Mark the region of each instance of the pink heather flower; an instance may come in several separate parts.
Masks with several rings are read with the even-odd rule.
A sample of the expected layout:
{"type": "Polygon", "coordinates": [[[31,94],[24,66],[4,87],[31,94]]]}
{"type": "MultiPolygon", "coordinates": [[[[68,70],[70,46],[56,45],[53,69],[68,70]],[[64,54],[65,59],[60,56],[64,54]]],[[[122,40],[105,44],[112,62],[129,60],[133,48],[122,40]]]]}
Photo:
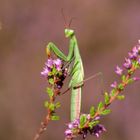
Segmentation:
{"type": "Polygon", "coordinates": [[[134,52],[129,52],[128,55],[130,59],[134,59],[137,58],[137,54],[133,53],[134,52]]]}
{"type": "Polygon", "coordinates": [[[68,129],[65,131],[65,136],[69,138],[70,137],[72,137],[72,130],[68,129]]]}
{"type": "Polygon", "coordinates": [[[133,77],[133,80],[136,81],[140,80],[140,78],[138,77],[133,77]]]}
{"type": "Polygon", "coordinates": [[[100,124],[98,124],[92,128],[93,129],[89,131],[92,131],[90,133],[94,135],[98,138],[102,132],[105,132],[106,130],[104,126],[100,124]]]}
{"type": "Polygon", "coordinates": [[[58,66],[61,65],[62,65],[62,61],[59,59],[55,59],[57,60],[53,60],[53,63],[58,66]]]}
{"type": "Polygon", "coordinates": [[[61,70],[62,62],[60,59],[55,59],[57,60],[53,60],[53,64],[55,64],[57,70],[60,71],[61,70]]]}
{"type": "Polygon", "coordinates": [[[72,123],[74,127],[78,127],[80,123],[80,120],[79,119],[75,119],[72,123]]]}
{"type": "Polygon", "coordinates": [[[47,67],[52,68],[53,66],[53,60],[52,59],[48,59],[46,63],[45,64],[47,67]]]}
{"type": "Polygon", "coordinates": [[[56,69],[59,71],[61,71],[61,67],[57,66],[56,65],[56,69]]]}
{"type": "Polygon", "coordinates": [[[87,119],[90,120],[91,116],[90,118],[90,114],[87,114],[87,119]]]}
{"type": "Polygon", "coordinates": [[[98,139],[99,137],[99,133],[95,133],[95,135],[98,139]]]}
{"type": "Polygon", "coordinates": [[[138,49],[138,53],[140,53],[140,43],[137,48],[138,49]]]}
{"type": "Polygon", "coordinates": [[[117,75],[122,75],[123,70],[118,66],[116,66],[116,70],[115,71],[117,75]]]}
{"type": "Polygon", "coordinates": [[[93,119],[95,120],[99,120],[100,118],[100,116],[98,116],[93,119]]]}
{"type": "Polygon", "coordinates": [[[138,54],[138,50],[136,46],[132,49],[132,51],[133,53],[138,54]]]}
{"type": "Polygon", "coordinates": [[[138,62],[140,65],[140,58],[138,58],[138,62]]]}
{"type": "Polygon", "coordinates": [[[137,46],[133,47],[132,51],[128,53],[130,59],[136,59],[137,58],[140,51],[140,45],[135,45],[137,46]]]}
{"type": "Polygon", "coordinates": [[[125,58],[125,63],[123,65],[125,68],[130,69],[132,65],[132,63],[130,59],[125,58]]]}
{"type": "Polygon", "coordinates": [[[77,128],[78,127],[80,123],[79,119],[75,119],[75,120],[69,123],[68,126],[69,129],[77,128]]]}
{"type": "Polygon", "coordinates": [[[140,50],[140,46],[138,45],[134,47],[133,47],[132,51],[128,53],[130,59],[136,59],[138,56],[138,54],[140,50]]]}
{"type": "Polygon", "coordinates": [[[110,85],[112,88],[116,88],[117,86],[117,82],[115,81],[110,85]]]}
{"type": "Polygon", "coordinates": [[[69,123],[68,126],[69,130],[70,129],[74,128],[73,124],[71,123],[69,123]]]}
{"type": "Polygon", "coordinates": [[[137,48],[139,52],[140,50],[140,40],[138,40],[138,43],[137,48]]]}
{"type": "Polygon", "coordinates": [[[47,77],[49,72],[51,71],[47,68],[49,67],[44,67],[43,72],[42,70],[41,75],[47,77]]]}

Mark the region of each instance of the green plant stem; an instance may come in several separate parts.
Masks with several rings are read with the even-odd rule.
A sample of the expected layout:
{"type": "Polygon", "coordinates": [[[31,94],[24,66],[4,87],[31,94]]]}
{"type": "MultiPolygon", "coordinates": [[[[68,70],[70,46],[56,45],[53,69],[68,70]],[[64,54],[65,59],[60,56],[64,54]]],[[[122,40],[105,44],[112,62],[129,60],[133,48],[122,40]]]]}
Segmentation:
{"type": "MultiPolygon", "coordinates": [[[[52,113],[53,113],[51,109],[48,108],[47,111],[48,112],[44,120],[44,121],[41,122],[41,125],[38,131],[35,135],[34,139],[32,140],[39,140],[41,135],[44,131],[46,131],[48,124],[51,119],[52,113]]],[[[52,103],[54,103],[55,100],[57,95],[58,95],[58,91],[55,89],[54,85],[54,83],[51,87],[54,93],[54,95],[50,98],[49,102],[52,103]]]]}
{"type": "MultiPolygon", "coordinates": [[[[118,87],[115,92],[115,95],[111,97],[110,96],[109,103],[108,104],[104,104],[104,107],[103,105],[102,110],[98,111],[97,109],[97,111],[93,117],[85,123],[84,128],[89,127],[88,125],[91,120],[101,115],[101,112],[108,108],[117,97],[123,90],[120,90],[118,87]]],[[[133,73],[127,73],[125,82],[123,81],[119,84],[122,84],[124,88],[129,84],[128,80],[129,80],[134,72],[135,72],[136,68],[134,67],[131,68],[132,72],[133,73]]],[[[75,134],[75,135],[79,133],[81,130],[82,129],[80,129],[76,131],[75,134]]],[[[69,139],[67,140],[71,140],[73,139],[69,139]]]]}

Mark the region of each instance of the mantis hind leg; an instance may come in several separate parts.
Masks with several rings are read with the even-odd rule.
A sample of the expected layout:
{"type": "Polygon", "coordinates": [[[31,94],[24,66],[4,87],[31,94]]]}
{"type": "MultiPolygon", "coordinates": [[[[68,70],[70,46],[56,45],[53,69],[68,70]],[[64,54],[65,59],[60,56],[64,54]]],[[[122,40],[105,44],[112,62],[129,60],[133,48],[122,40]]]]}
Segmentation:
{"type": "Polygon", "coordinates": [[[104,82],[103,73],[101,72],[97,72],[99,73],[96,73],[93,75],[89,77],[84,80],[84,83],[88,81],[97,77],[101,78],[99,80],[99,81],[101,89],[100,88],[102,95],[104,91],[104,82]]]}

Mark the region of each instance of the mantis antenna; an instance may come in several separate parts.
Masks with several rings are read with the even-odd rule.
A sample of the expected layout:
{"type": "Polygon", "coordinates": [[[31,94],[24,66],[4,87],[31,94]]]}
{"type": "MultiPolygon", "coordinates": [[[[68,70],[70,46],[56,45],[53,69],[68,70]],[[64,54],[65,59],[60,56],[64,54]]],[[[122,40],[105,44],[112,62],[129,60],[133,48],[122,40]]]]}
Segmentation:
{"type": "Polygon", "coordinates": [[[65,25],[66,28],[67,26],[66,17],[65,16],[63,8],[62,7],[61,12],[65,25]]]}
{"type": "Polygon", "coordinates": [[[70,19],[69,26],[68,27],[70,27],[70,25],[71,25],[73,20],[77,18],[73,17],[70,19]]]}
{"type": "Polygon", "coordinates": [[[64,20],[65,26],[66,27],[70,28],[71,25],[73,20],[77,18],[73,17],[72,17],[69,22],[69,24],[67,24],[66,16],[65,16],[63,8],[62,7],[61,12],[62,16],[64,20]]]}

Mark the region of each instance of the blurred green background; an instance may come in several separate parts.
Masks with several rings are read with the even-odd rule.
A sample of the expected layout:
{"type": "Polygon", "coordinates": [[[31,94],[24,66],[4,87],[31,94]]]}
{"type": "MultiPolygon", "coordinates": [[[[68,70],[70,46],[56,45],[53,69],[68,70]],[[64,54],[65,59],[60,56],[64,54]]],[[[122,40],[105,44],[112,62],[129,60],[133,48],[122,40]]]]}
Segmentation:
{"type": "MultiPolygon", "coordinates": [[[[64,36],[64,20],[61,14],[61,8],[63,8],[68,22],[72,17],[76,17],[71,26],[75,31],[79,42],[79,46],[85,70],[85,77],[88,77],[98,72],[103,72],[103,77],[97,77],[86,83],[83,89],[82,108],[82,113],[87,113],[91,105],[96,105],[103,97],[102,90],[110,90],[110,85],[114,80],[118,78],[114,72],[114,69],[117,64],[120,65],[124,62],[124,58],[129,50],[136,44],[138,39],[140,39],[140,0],[134,0],[74,0],[39,0],[0,0],[0,111],[0,140],[32,140],[42,120],[46,114],[46,110],[43,106],[43,102],[48,97],[45,93],[46,81],[40,75],[47,57],[45,53],[45,46],[49,41],[53,41],[62,50],[67,54],[68,50],[68,41],[64,36]],[[103,78],[104,82],[105,83],[101,84],[101,79],[103,78]]],[[[112,113],[106,117],[103,118],[102,123],[106,125],[107,132],[102,135],[98,140],[139,140],[139,135],[140,127],[139,123],[140,119],[140,83],[138,82],[127,88],[123,93],[127,94],[125,101],[116,101],[111,105],[112,113]]],[[[54,140],[58,139],[63,140],[64,136],[65,124],[69,122],[69,117],[70,95],[68,94],[57,99],[62,102],[62,107],[56,112],[61,116],[61,120],[57,122],[51,122],[48,127],[46,132],[42,135],[41,140],[54,140]]],[[[89,136],[87,140],[95,139],[97,138],[89,136]]],[[[140,71],[136,73],[140,76],[140,71]]]]}

